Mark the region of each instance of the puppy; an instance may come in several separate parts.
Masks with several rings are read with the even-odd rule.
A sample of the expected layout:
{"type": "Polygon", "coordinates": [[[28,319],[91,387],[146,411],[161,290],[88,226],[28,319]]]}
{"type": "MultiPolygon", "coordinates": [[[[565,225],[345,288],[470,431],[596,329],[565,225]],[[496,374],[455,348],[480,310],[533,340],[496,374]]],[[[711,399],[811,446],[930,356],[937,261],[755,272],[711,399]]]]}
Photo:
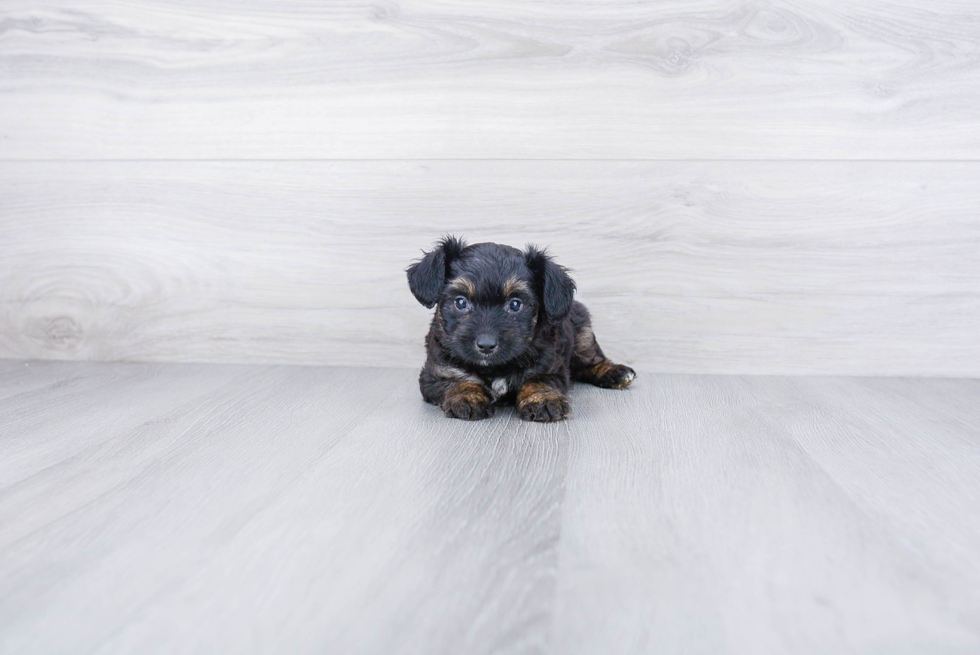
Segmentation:
{"type": "Polygon", "coordinates": [[[634,369],[608,361],[595,339],[586,307],[573,299],[575,285],[565,269],[552,261],[546,253],[531,245],[523,252],[507,245],[481,243],[468,246],[456,237],[446,237],[420,260],[407,267],[407,278],[414,297],[427,308],[437,307],[426,340],[427,359],[420,375],[420,387],[424,401],[440,406],[447,417],[474,421],[493,416],[495,404],[514,403],[521,419],[546,422],[566,419],[570,408],[566,393],[572,380],[586,382],[600,387],[621,389],[629,385],[635,377],[634,369]]]}

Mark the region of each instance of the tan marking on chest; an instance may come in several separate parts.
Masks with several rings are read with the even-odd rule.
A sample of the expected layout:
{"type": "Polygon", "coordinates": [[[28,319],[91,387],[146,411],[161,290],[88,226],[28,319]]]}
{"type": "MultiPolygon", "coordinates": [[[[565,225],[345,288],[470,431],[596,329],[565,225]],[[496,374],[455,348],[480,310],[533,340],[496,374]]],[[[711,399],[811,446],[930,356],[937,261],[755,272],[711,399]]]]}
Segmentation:
{"type": "Polygon", "coordinates": [[[468,380],[478,382],[478,379],[474,376],[461,369],[447,365],[434,365],[431,369],[433,375],[439,378],[450,380],[468,380]]]}

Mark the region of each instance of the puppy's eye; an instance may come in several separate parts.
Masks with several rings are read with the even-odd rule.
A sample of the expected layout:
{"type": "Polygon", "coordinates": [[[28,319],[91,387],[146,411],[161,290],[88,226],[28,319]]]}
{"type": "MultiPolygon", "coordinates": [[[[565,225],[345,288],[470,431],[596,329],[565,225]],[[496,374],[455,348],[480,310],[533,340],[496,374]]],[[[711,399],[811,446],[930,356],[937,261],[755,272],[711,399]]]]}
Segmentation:
{"type": "Polygon", "coordinates": [[[515,313],[520,311],[523,305],[522,300],[515,298],[509,301],[508,306],[508,310],[515,313]]]}
{"type": "Polygon", "coordinates": [[[468,308],[468,303],[465,297],[460,296],[456,298],[454,302],[455,306],[458,310],[464,310],[468,308]]]}

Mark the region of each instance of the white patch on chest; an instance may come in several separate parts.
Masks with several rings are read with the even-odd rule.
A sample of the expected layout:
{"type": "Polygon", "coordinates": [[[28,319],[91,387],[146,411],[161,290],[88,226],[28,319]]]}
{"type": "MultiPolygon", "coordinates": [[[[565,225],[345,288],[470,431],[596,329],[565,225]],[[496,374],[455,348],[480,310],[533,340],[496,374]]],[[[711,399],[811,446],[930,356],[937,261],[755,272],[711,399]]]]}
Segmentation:
{"type": "Polygon", "coordinates": [[[507,392],[508,388],[507,380],[501,377],[494,380],[491,386],[492,391],[497,398],[504,396],[507,392]]]}

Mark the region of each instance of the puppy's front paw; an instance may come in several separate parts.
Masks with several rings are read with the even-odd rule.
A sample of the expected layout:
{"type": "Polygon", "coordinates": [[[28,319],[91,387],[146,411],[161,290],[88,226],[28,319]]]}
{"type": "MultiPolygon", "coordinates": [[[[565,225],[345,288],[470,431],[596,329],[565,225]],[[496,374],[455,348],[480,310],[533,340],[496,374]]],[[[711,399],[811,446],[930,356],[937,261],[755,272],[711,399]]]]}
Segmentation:
{"type": "Polygon", "coordinates": [[[605,388],[618,389],[627,387],[633,380],[636,376],[635,370],[627,366],[616,364],[612,364],[597,379],[596,386],[605,388]]]}
{"type": "Polygon", "coordinates": [[[450,418],[455,418],[465,420],[479,420],[493,417],[495,409],[493,404],[489,399],[483,400],[465,396],[454,396],[448,398],[442,403],[441,407],[445,415],[450,418]]]}
{"type": "Polygon", "coordinates": [[[518,404],[518,414],[524,420],[543,422],[548,422],[564,420],[569,414],[570,408],[567,398],[559,392],[546,397],[532,398],[518,404]]]}
{"type": "Polygon", "coordinates": [[[440,406],[447,417],[468,420],[479,420],[491,417],[494,413],[494,407],[492,399],[487,391],[480,384],[470,381],[462,381],[448,390],[440,406]]]}

